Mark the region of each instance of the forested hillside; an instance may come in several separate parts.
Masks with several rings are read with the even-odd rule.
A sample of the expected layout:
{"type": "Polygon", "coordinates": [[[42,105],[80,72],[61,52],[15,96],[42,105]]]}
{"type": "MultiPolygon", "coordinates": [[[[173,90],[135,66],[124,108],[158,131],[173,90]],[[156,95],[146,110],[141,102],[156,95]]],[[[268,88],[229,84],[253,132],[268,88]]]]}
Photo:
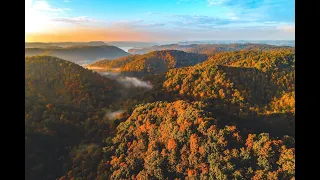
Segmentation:
{"type": "Polygon", "coordinates": [[[196,100],[213,99],[215,105],[222,103],[229,106],[228,108],[224,106],[220,107],[229,112],[239,111],[236,113],[246,113],[253,111],[264,113],[273,113],[290,112],[294,113],[294,104],[287,102],[281,105],[286,107],[284,111],[279,112],[279,107],[271,107],[271,102],[275,106],[280,99],[287,97],[292,100],[294,99],[294,64],[295,58],[294,51],[282,50],[260,51],[244,51],[221,53],[209,58],[210,59],[193,67],[179,68],[170,70],[166,75],[166,79],[163,84],[167,92],[173,92],[181,97],[187,97],[196,100]]]}
{"type": "Polygon", "coordinates": [[[87,145],[92,143],[99,144],[113,132],[112,124],[107,119],[103,120],[105,113],[102,108],[111,106],[120,94],[120,86],[116,81],[102,77],[98,74],[85,69],[71,62],[48,56],[36,56],[32,57],[27,57],[25,61],[25,134],[26,145],[25,150],[26,155],[25,159],[26,173],[26,179],[54,179],[68,172],[72,164],[72,160],[69,155],[70,152],[77,149],[79,144],[87,145]]]}
{"type": "MultiPolygon", "coordinates": [[[[184,101],[176,101],[172,103],[158,102],[138,106],[127,120],[117,127],[117,135],[113,138],[112,145],[104,147],[105,154],[113,154],[113,156],[105,156],[100,165],[97,175],[97,179],[290,179],[294,177],[294,139],[288,136],[278,139],[271,138],[268,133],[252,134],[242,135],[235,126],[227,126],[220,128],[217,125],[215,117],[202,110],[202,103],[198,102],[188,103],[184,101]]],[[[72,170],[68,178],[74,177],[74,173],[72,170]]]]}
{"type": "Polygon", "coordinates": [[[172,50],[166,50],[162,51],[155,51],[147,54],[141,55],[132,55],[113,60],[104,60],[96,62],[85,67],[92,69],[98,69],[102,71],[108,71],[129,72],[139,74],[145,75],[150,74],[154,74],[168,71],[169,69],[190,66],[197,64],[206,60],[208,56],[192,53],[187,53],[182,51],[172,50]]]}

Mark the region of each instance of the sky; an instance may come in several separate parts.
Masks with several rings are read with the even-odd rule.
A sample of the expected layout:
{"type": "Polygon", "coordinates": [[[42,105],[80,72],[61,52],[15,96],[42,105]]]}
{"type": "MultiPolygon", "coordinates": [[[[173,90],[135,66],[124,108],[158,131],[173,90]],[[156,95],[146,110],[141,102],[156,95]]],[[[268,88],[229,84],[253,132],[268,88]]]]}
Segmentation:
{"type": "Polygon", "coordinates": [[[25,34],[26,42],[36,42],[91,41],[141,41],[145,42],[182,41],[215,40],[294,40],[295,36],[295,4],[294,0],[25,0],[25,34]]]}

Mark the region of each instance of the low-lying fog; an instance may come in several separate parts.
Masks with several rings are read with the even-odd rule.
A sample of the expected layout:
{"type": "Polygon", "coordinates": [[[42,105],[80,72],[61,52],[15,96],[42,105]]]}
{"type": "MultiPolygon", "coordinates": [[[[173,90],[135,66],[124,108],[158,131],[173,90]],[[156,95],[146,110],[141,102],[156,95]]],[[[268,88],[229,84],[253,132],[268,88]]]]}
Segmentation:
{"type": "Polygon", "coordinates": [[[130,88],[131,87],[142,87],[148,89],[152,89],[153,86],[152,85],[150,82],[143,81],[135,77],[121,76],[120,77],[119,73],[113,72],[97,72],[104,76],[109,78],[117,80],[118,82],[122,84],[126,87],[130,88]]]}

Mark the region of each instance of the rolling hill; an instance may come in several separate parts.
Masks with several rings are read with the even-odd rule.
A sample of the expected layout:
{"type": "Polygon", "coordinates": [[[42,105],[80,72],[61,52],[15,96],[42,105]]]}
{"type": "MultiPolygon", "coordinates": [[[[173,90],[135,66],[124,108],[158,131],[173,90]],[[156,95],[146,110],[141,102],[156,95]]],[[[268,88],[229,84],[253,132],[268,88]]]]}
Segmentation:
{"type": "Polygon", "coordinates": [[[69,153],[80,145],[94,143],[101,144],[102,140],[108,137],[112,134],[114,125],[104,117],[105,113],[102,108],[109,107],[114,102],[118,100],[121,95],[119,91],[122,87],[118,82],[101,76],[74,63],[54,57],[46,56],[34,56],[32,57],[27,57],[25,61],[25,151],[25,173],[26,179],[54,179],[68,172],[71,167],[72,158],[70,159],[69,153]]]}
{"type": "Polygon", "coordinates": [[[191,66],[204,61],[207,59],[207,55],[201,55],[193,53],[187,53],[182,51],[172,50],[165,50],[163,51],[155,51],[147,54],[141,55],[131,55],[126,57],[122,57],[114,60],[106,60],[98,61],[94,63],[87,66],[86,67],[90,69],[99,69],[102,71],[112,71],[114,70],[120,72],[134,73],[139,74],[152,74],[164,72],[172,68],[176,68],[180,67],[191,66]]]}

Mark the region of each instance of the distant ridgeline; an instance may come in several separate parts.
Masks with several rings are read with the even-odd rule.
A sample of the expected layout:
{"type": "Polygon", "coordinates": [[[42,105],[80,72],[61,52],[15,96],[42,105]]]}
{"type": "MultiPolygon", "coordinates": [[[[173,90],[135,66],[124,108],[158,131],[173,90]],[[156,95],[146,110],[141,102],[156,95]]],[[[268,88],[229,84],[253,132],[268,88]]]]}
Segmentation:
{"type": "Polygon", "coordinates": [[[73,179],[193,179],[286,179],[291,180],[295,178],[295,79],[295,51],[294,47],[248,44],[229,45],[186,45],[189,49],[155,51],[140,55],[130,55],[112,60],[107,59],[82,67],[74,63],[51,56],[42,56],[26,57],[25,93],[26,163],[26,180],[58,179],[62,180],[73,179]],[[147,89],[126,87],[116,79],[104,77],[91,70],[124,73],[124,77],[137,75],[143,81],[151,82],[152,88],[147,89]]]}
{"type": "Polygon", "coordinates": [[[295,45],[295,40],[209,40],[205,41],[188,41],[178,42],[178,44],[184,44],[182,45],[192,44],[244,44],[248,43],[257,44],[264,44],[282,46],[289,46],[294,47],[295,45]]]}
{"type": "Polygon", "coordinates": [[[99,46],[83,46],[79,45],[75,46],[76,45],[69,47],[48,47],[30,48],[26,48],[25,51],[25,56],[45,55],[49,56],[53,56],[70,61],[80,64],[85,61],[93,62],[93,61],[105,58],[111,59],[115,59],[121,57],[129,55],[130,54],[126,52],[118,47],[105,45],[99,46]]]}
{"type": "Polygon", "coordinates": [[[143,54],[148,53],[153,51],[166,50],[180,50],[188,52],[204,54],[210,55],[211,54],[219,52],[231,51],[246,50],[261,50],[272,49],[293,48],[289,46],[280,46],[264,44],[243,43],[240,43],[236,44],[174,44],[155,46],[144,48],[132,48],[127,51],[133,54],[143,54]]]}

